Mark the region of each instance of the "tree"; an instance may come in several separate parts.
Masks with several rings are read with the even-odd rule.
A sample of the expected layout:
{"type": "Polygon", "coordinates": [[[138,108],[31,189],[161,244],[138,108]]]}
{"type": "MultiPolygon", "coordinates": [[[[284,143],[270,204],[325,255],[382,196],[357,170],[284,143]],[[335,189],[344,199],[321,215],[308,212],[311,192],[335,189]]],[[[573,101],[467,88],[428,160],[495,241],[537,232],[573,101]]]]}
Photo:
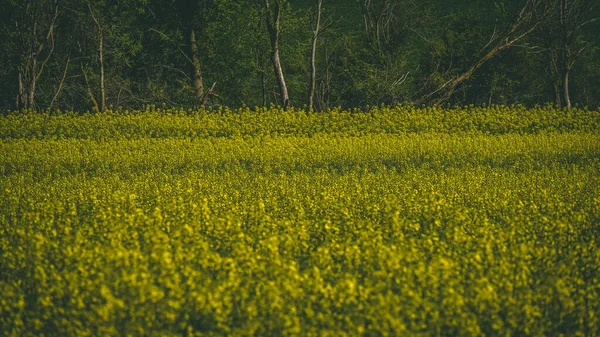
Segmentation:
{"type": "Polygon", "coordinates": [[[36,108],[36,95],[40,79],[55,50],[55,38],[58,21],[61,12],[58,1],[31,1],[25,2],[18,1],[9,3],[14,11],[13,21],[18,40],[15,58],[17,62],[17,92],[15,100],[16,109],[27,108],[36,108]]]}
{"type": "Polygon", "coordinates": [[[272,6],[269,0],[265,0],[266,18],[266,24],[271,43],[271,56],[275,77],[276,77],[280,93],[280,99],[282,107],[286,108],[290,106],[290,99],[288,93],[288,89],[286,84],[280,59],[279,44],[281,29],[281,19],[283,0],[274,0],[274,5],[272,6]]]}
{"type": "Polygon", "coordinates": [[[543,0],[527,0],[521,8],[512,23],[504,31],[499,33],[495,29],[486,45],[481,48],[482,53],[474,61],[468,68],[445,82],[438,88],[422,97],[418,102],[424,102],[429,101],[433,98],[433,102],[438,103],[448,100],[454,93],[457,87],[470,78],[485,64],[497,56],[501,51],[514,46],[530,34],[547,19],[552,8],[550,4],[543,0]]]}
{"type": "Polygon", "coordinates": [[[425,0],[327,0],[251,0],[0,0],[0,64],[0,109],[44,108],[104,111],[112,105],[138,109],[148,104],[165,103],[172,106],[196,107],[207,104],[221,104],[234,107],[278,104],[289,108],[292,97],[303,97],[309,108],[320,109],[334,106],[359,107],[407,102],[468,104],[519,103],[530,105],[552,101],[567,108],[578,103],[593,106],[600,104],[600,33],[600,0],[523,0],[519,1],[425,0]]]}
{"type": "Polygon", "coordinates": [[[203,13],[211,10],[214,5],[214,0],[150,0],[148,5],[149,11],[145,24],[149,26],[149,32],[153,35],[145,41],[146,47],[153,51],[154,55],[148,55],[147,58],[158,58],[153,61],[148,61],[152,68],[159,66],[153,73],[147,75],[152,77],[156,76],[154,86],[160,86],[158,90],[163,99],[169,101],[177,97],[195,106],[203,105],[208,92],[205,88],[205,80],[203,64],[205,52],[202,48],[204,35],[202,31],[205,25],[203,13]],[[158,83],[168,78],[169,84],[158,83]],[[163,94],[172,91],[171,95],[163,94]]]}
{"type": "Polygon", "coordinates": [[[203,80],[200,56],[198,49],[196,28],[197,24],[195,19],[198,13],[202,10],[204,3],[203,1],[193,0],[177,0],[176,5],[177,9],[182,19],[183,29],[188,32],[189,40],[189,46],[193,76],[193,82],[195,90],[195,95],[200,105],[204,95],[204,80],[203,80]]]}
{"type": "Polygon", "coordinates": [[[90,93],[98,111],[104,111],[106,107],[105,75],[104,66],[104,24],[98,20],[103,20],[96,17],[97,15],[95,14],[90,2],[88,2],[87,5],[90,15],[94,22],[97,29],[98,47],[97,52],[98,56],[100,79],[100,105],[97,104],[91,92],[90,93]]]}
{"type": "Polygon", "coordinates": [[[314,99],[316,83],[316,57],[317,41],[320,33],[321,13],[322,4],[323,0],[317,0],[317,6],[315,23],[313,28],[313,32],[311,48],[311,54],[310,63],[311,67],[310,84],[309,96],[308,103],[309,109],[312,109],[314,104],[314,99]]]}
{"type": "Polygon", "coordinates": [[[585,51],[588,46],[588,41],[586,41],[581,33],[581,29],[585,26],[596,21],[600,20],[600,17],[593,16],[595,8],[600,2],[596,0],[558,0],[558,21],[560,29],[562,46],[560,55],[562,59],[561,66],[563,75],[562,76],[563,92],[564,102],[567,108],[571,109],[571,99],[569,82],[571,72],[580,55],[585,51]]]}

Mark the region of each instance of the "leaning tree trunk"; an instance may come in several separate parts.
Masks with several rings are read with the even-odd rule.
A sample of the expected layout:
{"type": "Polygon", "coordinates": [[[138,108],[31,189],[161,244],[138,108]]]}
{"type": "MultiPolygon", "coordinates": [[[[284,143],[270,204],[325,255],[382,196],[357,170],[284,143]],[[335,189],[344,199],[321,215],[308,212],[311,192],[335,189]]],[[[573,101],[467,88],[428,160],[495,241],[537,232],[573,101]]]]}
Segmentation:
{"type": "Polygon", "coordinates": [[[86,72],[83,66],[83,64],[80,64],[80,66],[81,72],[85,81],[86,85],[87,92],[91,102],[92,102],[93,106],[93,111],[98,112],[100,111],[96,98],[95,98],[91,88],[90,85],[86,72]]]}
{"type": "Polygon", "coordinates": [[[281,13],[281,0],[275,0],[275,6],[273,16],[272,15],[269,0],[265,0],[265,6],[267,10],[267,28],[269,33],[271,44],[271,56],[275,75],[280,92],[280,96],[282,107],[286,108],[290,106],[290,101],[281,63],[280,59],[279,50],[280,25],[281,13]]]}
{"type": "Polygon", "coordinates": [[[320,27],[321,9],[323,0],[318,0],[317,9],[317,13],[316,22],[313,33],[311,53],[311,61],[310,59],[311,67],[310,85],[309,98],[309,109],[313,108],[316,83],[316,50],[320,27]]]}
{"type": "Polygon", "coordinates": [[[502,51],[515,45],[515,43],[524,38],[528,35],[542,23],[549,14],[549,8],[545,4],[544,0],[527,0],[510,28],[504,33],[500,39],[491,39],[488,45],[495,41],[498,41],[484,55],[477,60],[465,71],[459,75],[445,83],[437,89],[421,98],[418,102],[424,102],[430,100],[433,96],[437,95],[440,97],[434,101],[438,103],[448,100],[454,93],[458,86],[469,79],[486,63],[495,57],[502,51]],[[534,19],[534,15],[537,11],[541,11],[539,18],[534,19]]]}
{"type": "Polygon", "coordinates": [[[49,112],[54,106],[54,104],[59,96],[63,88],[63,87],[67,74],[71,58],[70,54],[67,58],[61,79],[59,80],[57,89],[51,100],[49,105],[48,108],[49,112]]]}

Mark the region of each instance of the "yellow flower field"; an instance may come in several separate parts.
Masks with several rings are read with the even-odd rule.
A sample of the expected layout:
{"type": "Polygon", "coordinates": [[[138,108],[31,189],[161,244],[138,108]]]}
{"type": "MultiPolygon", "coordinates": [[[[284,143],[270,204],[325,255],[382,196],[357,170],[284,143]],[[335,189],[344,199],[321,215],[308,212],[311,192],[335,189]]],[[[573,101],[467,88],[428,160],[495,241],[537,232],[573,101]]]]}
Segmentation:
{"type": "Polygon", "coordinates": [[[278,108],[188,111],[150,107],[145,111],[112,110],[102,114],[66,112],[40,113],[10,113],[0,117],[0,335],[14,336],[599,336],[600,328],[600,111],[582,109],[562,110],[549,107],[496,106],[451,108],[378,107],[366,112],[336,109],[323,112],[283,111],[278,108]]]}

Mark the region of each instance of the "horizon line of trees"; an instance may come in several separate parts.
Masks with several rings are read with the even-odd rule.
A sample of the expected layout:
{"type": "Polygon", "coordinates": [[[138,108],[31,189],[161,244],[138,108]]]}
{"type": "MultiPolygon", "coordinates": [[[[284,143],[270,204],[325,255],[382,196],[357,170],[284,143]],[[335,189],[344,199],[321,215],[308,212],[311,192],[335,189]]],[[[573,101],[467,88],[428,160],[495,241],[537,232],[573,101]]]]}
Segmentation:
{"type": "Polygon", "coordinates": [[[59,109],[104,111],[109,105],[136,108],[159,103],[175,106],[196,107],[210,105],[245,106],[303,106],[320,110],[335,106],[350,107],[385,104],[517,104],[530,105],[550,103],[568,108],[574,105],[596,107],[600,105],[600,0],[427,0],[419,2],[406,0],[0,0],[3,11],[0,23],[0,79],[0,108],[4,110],[35,109],[59,109]]]}

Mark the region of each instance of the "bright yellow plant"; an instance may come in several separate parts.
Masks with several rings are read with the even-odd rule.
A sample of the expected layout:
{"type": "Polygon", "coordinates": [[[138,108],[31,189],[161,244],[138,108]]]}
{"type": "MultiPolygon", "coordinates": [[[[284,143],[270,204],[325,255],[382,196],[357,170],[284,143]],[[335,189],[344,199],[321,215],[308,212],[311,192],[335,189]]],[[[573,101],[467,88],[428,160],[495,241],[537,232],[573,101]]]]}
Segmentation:
{"type": "Polygon", "coordinates": [[[103,114],[10,114],[0,118],[0,334],[7,336],[280,336],[600,336],[600,111],[495,106],[454,108],[377,107],[366,113],[336,109],[324,112],[284,111],[279,109],[111,111],[103,114]]]}

